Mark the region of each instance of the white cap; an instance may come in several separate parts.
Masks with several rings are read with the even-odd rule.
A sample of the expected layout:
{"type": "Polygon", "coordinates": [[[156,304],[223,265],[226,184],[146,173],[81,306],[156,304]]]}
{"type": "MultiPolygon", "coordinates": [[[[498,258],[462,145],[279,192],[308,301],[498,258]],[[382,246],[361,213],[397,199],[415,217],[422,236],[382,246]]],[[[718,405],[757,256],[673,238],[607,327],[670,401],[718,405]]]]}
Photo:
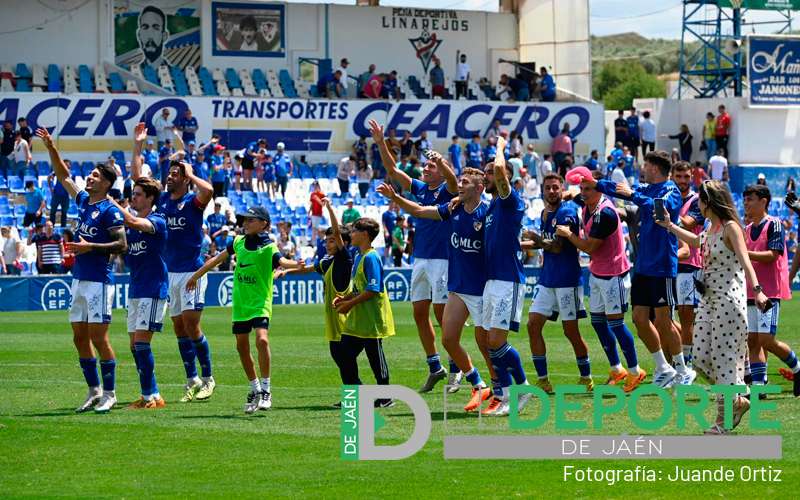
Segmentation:
{"type": "Polygon", "coordinates": [[[230,229],[229,226],[226,225],[221,227],[221,231],[228,231],[229,233],[230,229]]]}
{"type": "Polygon", "coordinates": [[[759,173],[758,175],[758,179],[766,179],[766,177],[764,173],[759,173]]]}
{"type": "Polygon", "coordinates": [[[283,150],[285,148],[285,144],[282,142],[278,142],[276,147],[277,147],[278,150],[283,150]]]}

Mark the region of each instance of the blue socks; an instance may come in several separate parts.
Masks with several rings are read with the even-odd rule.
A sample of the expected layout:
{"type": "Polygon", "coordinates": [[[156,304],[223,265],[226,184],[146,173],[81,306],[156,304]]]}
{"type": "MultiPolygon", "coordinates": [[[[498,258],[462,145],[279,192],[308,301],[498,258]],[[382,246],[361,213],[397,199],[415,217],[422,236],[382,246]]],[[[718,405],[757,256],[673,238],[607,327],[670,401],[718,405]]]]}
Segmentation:
{"type": "Polygon", "coordinates": [[[532,360],[539,379],[543,379],[548,377],[548,371],[546,355],[542,355],[540,356],[536,355],[532,355],[532,360]]]}
{"type": "Polygon", "coordinates": [[[430,373],[435,373],[441,370],[442,366],[440,361],[440,357],[438,353],[436,353],[427,357],[427,363],[429,367],[430,373]]]}
{"type": "Polygon", "coordinates": [[[604,314],[591,313],[591,324],[594,329],[605,352],[610,365],[613,367],[619,365],[620,361],[616,345],[616,340],[609,326],[608,320],[604,314]]]}
{"type": "Polygon", "coordinates": [[[752,381],[753,384],[761,385],[765,384],[766,380],[767,364],[759,362],[752,362],[750,365],[752,381]]]}
{"type": "Polygon", "coordinates": [[[115,378],[116,362],[114,358],[109,360],[100,360],[100,369],[102,377],[102,385],[103,391],[115,391],[115,378]]]}
{"type": "Polygon", "coordinates": [[[99,377],[97,371],[97,358],[79,358],[79,363],[84,375],[86,382],[89,387],[96,387],[100,386],[100,382],[99,377]]]}
{"type": "Polygon", "coordinates": [[[477,386],[482,384],[483,382],[477,368],[473,366],[473,367],[465,376],[468,381],[473,387],[477,387],[477,386]]]}
{"type": "Polygon", "coordinates": [[[783,359],[784,363],[794,372],[792,373],[797,373],[800,369],[798,365],[798,360],[794,352],[795,351],[791,351],[787,358],[783,359]]]}
{"type": "Polygon", "coordinates": [[[490,357],[494,366],[502,387],[509,387],[511,384],[511,378],[513,375],[513,379],[516,384],[522,384],[526,382],[526,377],[519,354],[510,344],[506,343],[497,349],[490,349],[490,357]]]}
{"type": "Polygon", "coordinates": [[[149,343],[145,342],[135,342],[135,357],[139,374],[142,396],[146,397],[159,393],[154,372],[154,357],[149,343]]]}
{"type": "Polygon", "coordinates": [[[189,337],[178,337],[178,344],[180,353],[185,369],[187,379],[193,379],[197,378],[197,370],[195,364],[196,354],[194,345],[192,341],[189,337]]]}
{"type": "Polygon", "coordinates": [[[449,367],[450,373],[457,373],[461,371],[453,359],[449,359],[449,367]]]}
{"type": "Polygon", "coordinates": [[[638,366],[638,359],[633,335],[624,322],[622,318],[616,319],[608,320],[608,324],[615,337],[618,342],[626,360],[627,367],[630,368],[638,366]]]}
{"type": "Polygon", "coordinates": [[[579,371],[581,377],[588,377],[591,375],[590,364],[590,360],[588,356],[583,357],[577,357],[576,359],[579,371]]]}
{"type": "Polygon", "coordinates": [[[212,376],[211,361],[210,347],[205,336],[201,334],[201,335],[198,339],[193,341],[194,349],[201,367],[201,375],[204,379],[212,376]]]}

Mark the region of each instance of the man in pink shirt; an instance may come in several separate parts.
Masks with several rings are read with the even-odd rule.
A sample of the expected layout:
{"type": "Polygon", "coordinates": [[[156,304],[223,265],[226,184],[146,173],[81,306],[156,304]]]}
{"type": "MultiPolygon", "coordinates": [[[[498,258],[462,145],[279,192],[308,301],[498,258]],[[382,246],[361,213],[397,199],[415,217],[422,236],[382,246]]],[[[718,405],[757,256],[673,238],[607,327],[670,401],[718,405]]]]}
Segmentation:
{"type": "Polygon", "coordinates": [[[551,146],[551,151],[557,171],[561,169],[565,159],[569,156],[573,154],[572,140],[570,136],[570,127],[569,123],[565,123],[560,134],[553,139],[551,146]]]}
{"type": "Polygon", "coordinates": [[[384,74],[373,74],[367,81],[364,90],[364,95],[368,98],[379,99],[381,96],[383,86],[384,74]]]}
{"type": "MultiPolygon", "coordinates": [[[[581,195],[574,201],[584,205],[582,221],[583,237],[573,233],[568,226],[557,226],[555,234],[565,238],[577,248],[591,256],[590,267],[590,309],[591,323],[597,334],[611,366],[607,384],[614,385],[624,382],[624,392],[631,392],[645,380],[646,372],[638,366],[638,359],[633,335],[624,322],[624,315],[628,307],[628,295],[630,288],[629,270],[631,266],[625,252],[625,246],[621,221],[613,203],[585,181],[581,185],[581,195]],[[617,350],[616,342],[619,342],[629,370],[622,368],[617,350]]],[[[598,171],[595,178],[602,178],[598,171]]]]}

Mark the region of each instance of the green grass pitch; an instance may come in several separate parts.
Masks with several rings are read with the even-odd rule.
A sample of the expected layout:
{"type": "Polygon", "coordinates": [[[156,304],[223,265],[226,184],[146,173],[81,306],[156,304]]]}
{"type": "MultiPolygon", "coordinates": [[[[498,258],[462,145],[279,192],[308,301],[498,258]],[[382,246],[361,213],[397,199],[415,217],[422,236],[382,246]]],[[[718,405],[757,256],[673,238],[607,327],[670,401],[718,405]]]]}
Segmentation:
{"type": "MultiPolygon", "coordinates": [[[[467,387],[451,398],[445,430],[441,389],[424,396],[432,411],[434,426],[427,446],[408,460],[387,462],[346,462],[339,459],[339,412],[329,407],[339,396],[339,378],[323,338],[321,306],[275,306],[270,337],[273,359],[273,410],[252,416],[243,415],[242,406],[248,388],[230,332],[230,311],[216,308],[205,311],[202,326],[211,343],[217,389],[212,399],[204,403],[177,403],[185,376],[170,325],[153,339],[159,385],[169,406],[160,411],[130,411],[121,405],[109,415],[72,413],[87,391],[78,365],[65,312],[0,313],[0,379],[3,389],[0,410],[0,496],[92,496],[133,497],[202,495],[208,497],[376,497],[455,498],[474,497],[637,498],[732,496],[792,497],[800,478],[798,401],[791,397],[789,384],[776,373],[782,362],[770,357],[769,380],[782,386],[784,392],[776,397],[783,438],[783,459],[751,465],[772,465],[783,470],[782,483],[620,483],[616,484],[563,482],[564,464],[605,468],[643,465],[668,471],[676,465],[709,467],[722,464],[739,468],[740,461],[666,461],[662,460],[574,461],[444,461],[442,443],[444,433],[509,432],[505,419],[479,421],[458,411],[468,397],[467,387]]],[[[384,344],[393,383],[418,388],[428,371],[408,303],[393,305],[398,334],[384,344]]],[[[112,342],[118,355],[117,392],[121,404],[138,397],[138,382],[124,327],[124,311],[114,311],[112,342]]],[[[556,324],[548,323],[546,335],[552,380],[556,383],[575,383],[578,375],[570,347],[556,324]]],[[[410,434],[411,420],[406,405],[382,411],[388,425],[378,434],[380,442],[402,441],[410,434]]],[[[589,345],[595,381],[604,382],[608,365],[590,323],[583,321],[580,328],[589,345]]],[[[800,306],[790,301],[783,307],[780,336],[797,347],[800,343],[800,306]]],[[[611,419],[603,434],[639,434],[625,416],[611,419]]],[[[528,376],[535,376],[525,333],[510,340],[521,351],[528,376]]],[[[485,375],[486,371],[468,328],[461,339],[485,375]]],[[[642,366],[652,374],[652,360],[637,339],[642,366]]],[[[360,374],[365,383],[375,382],[363,355],[360,374]]],[[[655,398],[644,399],[643,413],[657,411],[655,398]]],[[[746,416],[741,433],[750,433],[746,416]]],[[[683,433],[699,434],[702,429],[694,428],[683,433]]],[[[551,425],[539,433],[554,434],[551,425]]]]}

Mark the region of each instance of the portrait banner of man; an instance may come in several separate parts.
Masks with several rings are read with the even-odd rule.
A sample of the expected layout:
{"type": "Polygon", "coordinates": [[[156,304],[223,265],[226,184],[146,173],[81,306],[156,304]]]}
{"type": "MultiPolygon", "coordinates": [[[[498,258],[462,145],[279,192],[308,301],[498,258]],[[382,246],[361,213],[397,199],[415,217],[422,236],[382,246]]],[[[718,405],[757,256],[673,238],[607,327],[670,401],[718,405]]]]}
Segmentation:
{"type": "Polygon", "coordinates": [[[163,65],[175,65],[182,68],[188,65],[199,65],[201,56],[200,43],[200,12],[199,3],[190,2],[182,4],[180,8],[165,9],[155,4],[142,4],[128,0],[115,0],[114,14],[115,18],[115,63],[129,66],[136,65],[156,67],[163,65]]]}
{"type": "Polygon", "coordinates": [[[284,6],[279,4],[248,4],[213,2],[212,7],[212,25],[214,29],[214,38],[213,55],[230,56],[285,57],[284,30],[284,6]]]}

